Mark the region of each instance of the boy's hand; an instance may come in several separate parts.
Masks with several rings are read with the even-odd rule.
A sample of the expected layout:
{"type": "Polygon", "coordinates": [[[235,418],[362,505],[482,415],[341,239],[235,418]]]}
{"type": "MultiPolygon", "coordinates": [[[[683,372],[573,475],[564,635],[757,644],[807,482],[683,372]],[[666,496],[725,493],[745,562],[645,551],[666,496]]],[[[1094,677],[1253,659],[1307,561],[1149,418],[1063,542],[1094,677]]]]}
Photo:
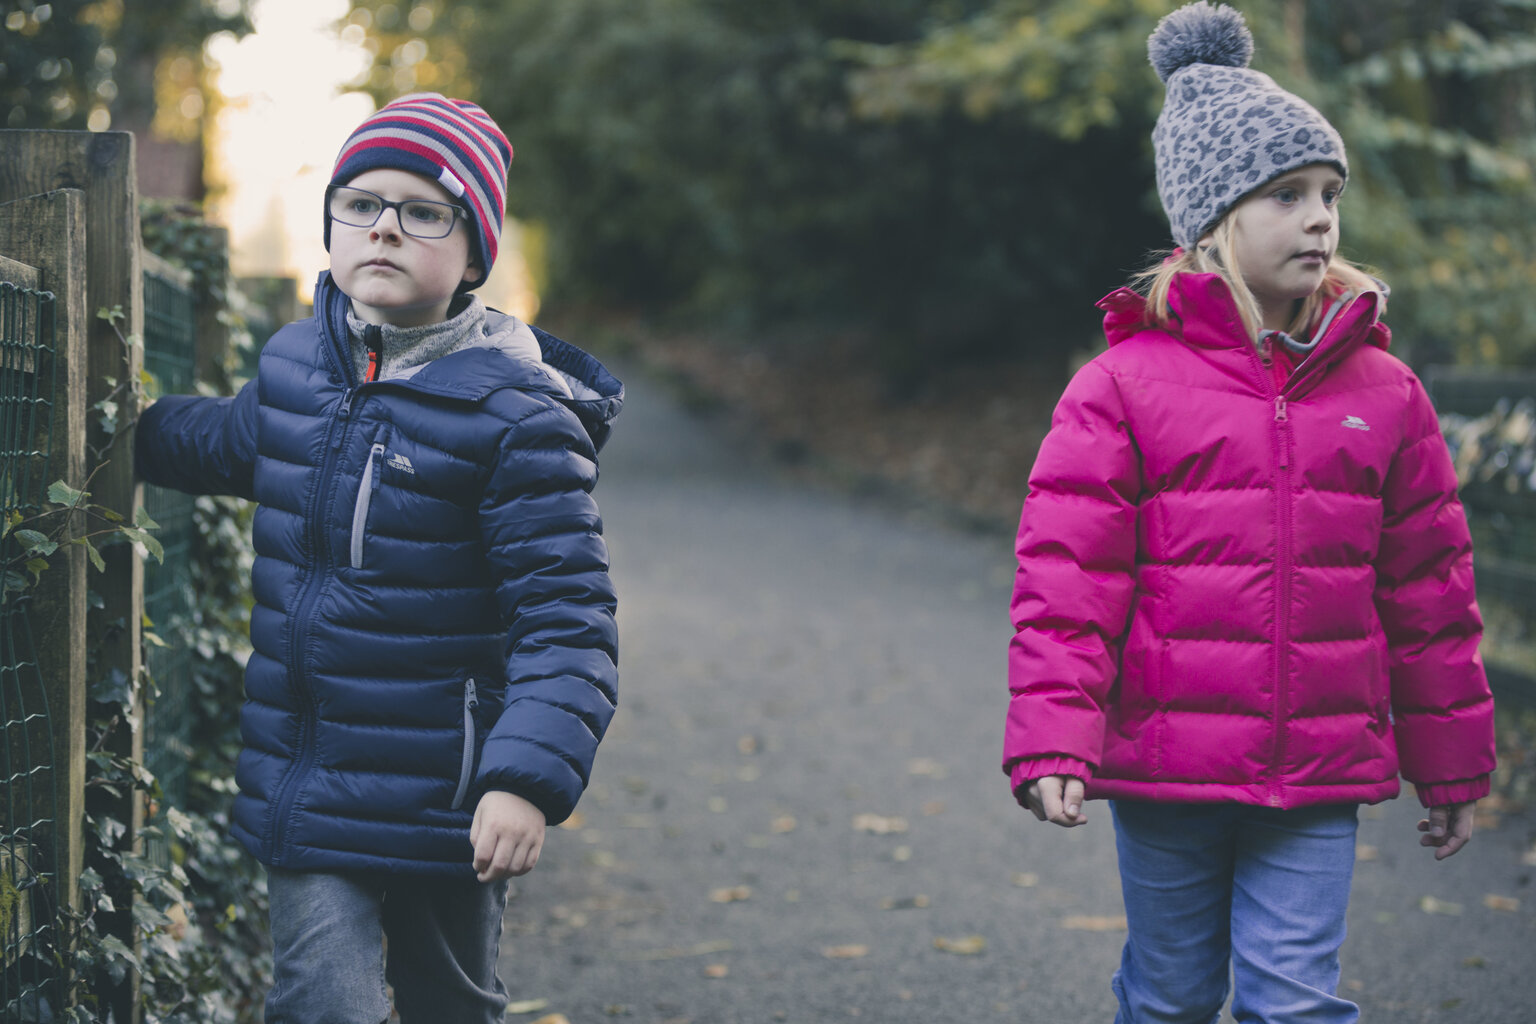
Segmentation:
{"type": "Polygon", "coordinates": [[[546,822],[544,814],[526,799],[506,791],[490,790],[485,793],[478,802],[470,830],[470,840],[473,845],[473,863],[479,882],[486,882],[524,875],[536,865],[545,836],[546,822]]]}
{"type": "Polygon", "coordinates": [[[1426,834],[1420,837],[1420,846],[1436,848],[1434,855],[1437,862],[1453,855],[1469,842],[1473,832],[1476,801],[1434,807],[1429,810],[1427,819],[1419,820],[1417,830],[1426,834]]]}
{"type": "Polygon", "coordinates": [[[1027,807],[1040,821],[1049,821],[1064,827],[1073,827],[1084,823],[1087,819],[1081,811],[1084,798],[1084,784],[1082,779],[1074,776],[1053,775],[1037,779],[1028,786],[1025,793],[1027,807]]]}

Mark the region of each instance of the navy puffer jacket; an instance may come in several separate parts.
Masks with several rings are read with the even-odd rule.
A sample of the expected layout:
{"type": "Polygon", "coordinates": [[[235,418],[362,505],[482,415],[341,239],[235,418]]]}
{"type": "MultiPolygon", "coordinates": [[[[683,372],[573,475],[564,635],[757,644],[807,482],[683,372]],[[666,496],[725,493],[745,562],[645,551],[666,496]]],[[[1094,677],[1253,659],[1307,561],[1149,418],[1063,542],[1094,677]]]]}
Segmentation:
{"type": "Polygon", "coordinates": [[[537,330],[544,366],[489,348],[467,348],[431,362],[411,378],[358,384],[347,352],[346,297],[322,274],[314,316],[281,329],[263,348],[258,377],[233,398],[164,397],[147,409],[137,427],[136,461],[144,480],[194,493],[228,493],[255,499],[252,636],[232,832],[264,864],[300,870],[369,870],[473,876],[468,828],[479,794],[497,788],[526,797],[555,825],[571,814],[617,701],[615,603],[596,504],[597,455],[622,401],[622,386],[593,357],[537,330]]]}

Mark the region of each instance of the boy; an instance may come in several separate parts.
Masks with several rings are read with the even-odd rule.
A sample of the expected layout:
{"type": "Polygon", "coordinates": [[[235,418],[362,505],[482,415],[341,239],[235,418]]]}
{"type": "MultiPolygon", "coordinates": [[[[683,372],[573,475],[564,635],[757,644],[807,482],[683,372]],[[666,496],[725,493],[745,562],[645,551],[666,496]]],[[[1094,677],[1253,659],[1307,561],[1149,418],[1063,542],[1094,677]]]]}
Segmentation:
{"type": "Polygon", "coordinates": [[[622,401],[622,387],[592,356],[482,304],[470,291],[483,281],[496,256],[511,148],[488,114],[472,103],[419,93],[388,104],[362,123],[343,146],[326,193],[325,235],[331,266],[316,285],[314,317],[282,328],[263,348],[257,377],[233,398],[163,397],[144,412],[137,429],[136,461],[143,479],[194,493],[232,493],[255,499],[252,631],[232,832],[268,869],[275,981],[266,1006],[267,1024],[319,1021],[376,1024],[389,1018],[388,981],[402,1021],[500,1021],[507,995],[494,971],[508,879],[533,868],[547,827],[568,817],[582,791],[616,701],[615,602],[593,489],[597,456],[622,401]]]}

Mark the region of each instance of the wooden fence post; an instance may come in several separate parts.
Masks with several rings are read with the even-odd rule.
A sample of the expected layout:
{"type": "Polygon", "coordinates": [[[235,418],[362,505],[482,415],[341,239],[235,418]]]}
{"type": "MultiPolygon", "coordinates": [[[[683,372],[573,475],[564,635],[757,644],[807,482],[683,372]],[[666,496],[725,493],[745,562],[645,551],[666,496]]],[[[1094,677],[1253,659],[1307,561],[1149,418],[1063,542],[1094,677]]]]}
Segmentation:
{"type": "MultiPolygon", "coordinates": [[[[65,188],[84,192],[87,265],[86,307],[89,312],[85,385],[89,410],[104,400],[118,400],[120,421],[131,421],[138,411],[116,388],[129,383],[135,395],[142,365],[142,346],[124,345],[118,334],[140,340],[143,332],[141,237],[133,135],[122,132],[0,130],[0,202],[65,188]],[[103,310],[122,313],[116,327],[94,315],[103,310]]],[[[103,551],[107,569],[92,581],[103,606],[90,612],[88,629],[98,652],[92,680],[120,673],[128,680],[139,680],[143,577],[142,566],[132,546],[119,543],[103,551]]],[[[134,476],[130,432],[111,437],[92,418],[86,429],[90,447],[86,466],[93,502],[111,508],[131,522],[141,498],[134,476]]],[[[119,1022],[137,1021],[137,976],[131,973],[124,984],[106,996],[119,1022]]],[[[138,844],[144,817],[143,802],[131,795],[108,812],[128,827],[124,842],[138,844]]],[[[121,736],[116,752],[142,764],[143,729],[134,729],[121,736]]],[[[126,940],[132,935],[131,906],[125,898],[107,926],[126,940]]],[[[142,701],[134,718],[143,721],[142,701]]]]}
{"type": "MultiPolygon", "coordinates": [[[[54,378],[52,429],[48,438],[49,474],[78,489],[84,485],[86,280],[83,195],[75,190],[62,190],[0,205],[0,251],[39,270],[38,288],[52,292],[56,298],[53,367],[35,369],[54,378]]],[[[82,868],[84,807],[86,687],[86,560],[83,548],[69,547],[56,552],[33,592],[33,633],[39,671],[45,687],[54,754],[53,785],[57,807],[53,838],[60,874],[58,899],[71,907],[79,907],[78,879],[82,868]]]]}

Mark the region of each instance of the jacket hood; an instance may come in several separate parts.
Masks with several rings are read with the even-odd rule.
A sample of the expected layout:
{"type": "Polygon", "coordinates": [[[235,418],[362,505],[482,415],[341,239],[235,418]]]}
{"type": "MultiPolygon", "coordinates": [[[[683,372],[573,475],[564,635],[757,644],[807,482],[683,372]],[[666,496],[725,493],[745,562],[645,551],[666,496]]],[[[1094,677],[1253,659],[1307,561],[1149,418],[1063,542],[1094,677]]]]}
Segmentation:
{"type": "MultiPolygon", "coordinates": [[[[502,387],[544,392],[567,407],[576,415],[599,451],[606,442],[624,398],[623,385],[596,358],[577,347],[505,313],[487,307],[485,314],[485,336],[477,343],[424,365],[409,378],[411,387],[446,397],[478,402],[502,387]]],[[[315,316],[327,357],[345,380],[351,372],[347,347],[349,298],[337,287],[328,270],[320,273],[315,290],[315,316]]]]}
{"type": "MultiPolygon", "coordinates": [[[[1169,303],[1175,319],[1164,332],[1199,347],[1230,348],[1243,343],[1247,333],[1235,302],[1225,281],[1217,274],[1183,273],[1174,278],[1169,291],[1169,303]]],[[[1366,342],[1386,350],[1390,341],[1390,331],[1379,319],[1382,295],[1373,291],[1338,299],[1345,305],[1328,322],[1328,336],[1352,338],[1362,333],[1366,342]]],[[[1146,318],[1147,298],[1129,287],[1122,287],[1107,295],[1095,305],[1105,313],[1103,324],[1107,342],[1112,347],[1148,330],[1156,330],[1146,318]]]]}

